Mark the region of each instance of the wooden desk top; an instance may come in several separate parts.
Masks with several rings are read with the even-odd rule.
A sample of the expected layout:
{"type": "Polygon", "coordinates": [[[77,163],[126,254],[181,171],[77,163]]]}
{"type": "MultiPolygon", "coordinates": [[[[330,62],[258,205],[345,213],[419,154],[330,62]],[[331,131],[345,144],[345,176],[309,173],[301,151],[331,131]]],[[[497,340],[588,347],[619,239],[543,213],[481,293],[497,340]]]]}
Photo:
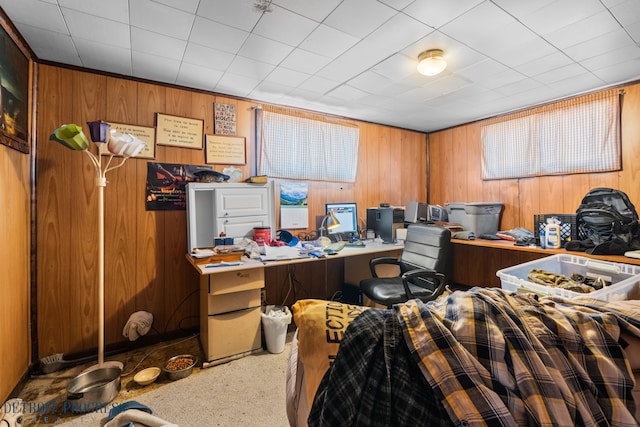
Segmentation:
{"type": "Polygon", "coordinates": [[[573,255],[596,259],[604,261],[636,265],[640,265],[640,259],[632,258],[621,255],[591,255],[584,252],[572,251],[568,251],[563,248],[559,249],[542,249],[538,246],[515,246],[513,242],[506,240],[491,240],[479,239],[473,240],[451,239],[454,244],[506,250],[528,252],[548,255],[563,254],[573,255]]]}

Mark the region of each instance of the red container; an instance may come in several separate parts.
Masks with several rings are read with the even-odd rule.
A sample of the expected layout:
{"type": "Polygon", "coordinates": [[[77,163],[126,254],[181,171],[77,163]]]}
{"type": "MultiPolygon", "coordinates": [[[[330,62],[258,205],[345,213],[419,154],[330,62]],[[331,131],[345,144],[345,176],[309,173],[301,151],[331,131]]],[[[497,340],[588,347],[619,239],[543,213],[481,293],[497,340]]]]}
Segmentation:
{"type": "Polygon", "coordinates": [[[253,227],[253,240],[259,245],[269,245],[271,241],[271,227],[253,227]]]}

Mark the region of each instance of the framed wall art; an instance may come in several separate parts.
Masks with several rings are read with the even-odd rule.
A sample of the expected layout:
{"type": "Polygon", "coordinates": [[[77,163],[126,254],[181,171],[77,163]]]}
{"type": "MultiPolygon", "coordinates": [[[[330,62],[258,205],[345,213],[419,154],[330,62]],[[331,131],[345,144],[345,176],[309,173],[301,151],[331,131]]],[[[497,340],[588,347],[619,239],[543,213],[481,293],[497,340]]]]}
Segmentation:
{"type": "Polygon", "coordinates": [[[206,143],[206,164],[246,165],[245,137],[215,135],[205,135],[206,143]]]}
{"type": "Polygon", "coordinates": [[[0,9],[0,143],[27,154],[30,152],[32,99],[31,83],[32,81],[31,62],[27,54],[28,50],[9,23],[5,14],[0,9]]]}
{"type": "Polygon", "coordinates": [[[204,121],[200,119],[195,119],[170,115],[160,113],[156,113],[156,144],[161,145],[195,149],[203,149],[203,131],[204,121]]]}

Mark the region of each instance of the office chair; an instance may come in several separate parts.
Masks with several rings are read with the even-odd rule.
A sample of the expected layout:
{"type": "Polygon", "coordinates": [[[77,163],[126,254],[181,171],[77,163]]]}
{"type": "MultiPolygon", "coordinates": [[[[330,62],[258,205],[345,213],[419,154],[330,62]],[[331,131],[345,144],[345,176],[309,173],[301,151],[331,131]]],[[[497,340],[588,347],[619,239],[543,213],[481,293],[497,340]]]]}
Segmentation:
{"type": "Polygon", "coordinates": [[[451,261],[452,247],[450,230],[440,226],[417,223],[408,226],[403,250],[399,258],[387,257],[381,257],[372,259],[369,264],[373,278],[365,279],[360,282],[360,287],[363,294],[376,303],[389,307],[416,298],[426,302],[434,299],[443,292],[447,281],[447,277],[451,277],[451,261]],[[400,272],[398,277],[378,277],[377,267],[385,264],[398,265],[400,272]]]}

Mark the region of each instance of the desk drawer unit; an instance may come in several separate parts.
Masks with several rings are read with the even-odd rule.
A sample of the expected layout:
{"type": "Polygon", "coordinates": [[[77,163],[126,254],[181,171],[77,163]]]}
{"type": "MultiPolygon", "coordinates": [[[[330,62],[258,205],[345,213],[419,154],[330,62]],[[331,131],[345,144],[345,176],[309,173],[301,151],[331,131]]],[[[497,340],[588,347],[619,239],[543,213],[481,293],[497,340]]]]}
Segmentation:
{"type": "Polygon", "coordinates": [[[200,335],[207,362],[219,363],[235,356],[242,355],[261,348],[261,290],[264,286],[264,270],[261,268],[232,271],[201,276],[200,335]]]}

